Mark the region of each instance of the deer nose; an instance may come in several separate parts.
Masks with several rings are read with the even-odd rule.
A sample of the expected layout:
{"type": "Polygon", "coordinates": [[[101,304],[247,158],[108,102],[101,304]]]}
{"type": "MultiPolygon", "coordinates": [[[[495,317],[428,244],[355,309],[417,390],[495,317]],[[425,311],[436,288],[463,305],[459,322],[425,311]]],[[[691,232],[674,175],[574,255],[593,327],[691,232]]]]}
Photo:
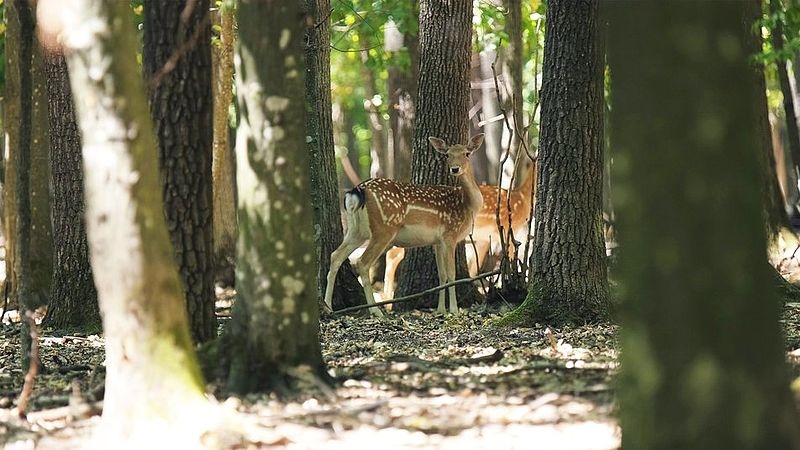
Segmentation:
{"type": "Polygon", "coordinates": [[[450,170],[451,175],[459,175],[461,170],[461,168],[459,167],[451,167],[450,170]]]}

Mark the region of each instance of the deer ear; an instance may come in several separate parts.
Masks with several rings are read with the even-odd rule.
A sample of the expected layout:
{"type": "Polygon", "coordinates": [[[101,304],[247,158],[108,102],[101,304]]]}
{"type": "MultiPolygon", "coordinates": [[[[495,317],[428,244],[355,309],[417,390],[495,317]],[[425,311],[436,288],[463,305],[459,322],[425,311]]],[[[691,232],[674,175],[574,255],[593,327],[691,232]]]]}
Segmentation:
{"type": "Polygon", "coordinates": [[[473,151],[479,148],[482,143],[484,139],[484,135],[485,134],[481,133],[472,137],[469,142],[468,147],[473,151]]]}
{"type": "Polygon", "coordinates": [[[434,148],[436,150],[439,152],[443,153],[447,153],[447,146],[444,140],[443,140],[439,138],[430,136],[428,139],[431,144],[434,148]]]}

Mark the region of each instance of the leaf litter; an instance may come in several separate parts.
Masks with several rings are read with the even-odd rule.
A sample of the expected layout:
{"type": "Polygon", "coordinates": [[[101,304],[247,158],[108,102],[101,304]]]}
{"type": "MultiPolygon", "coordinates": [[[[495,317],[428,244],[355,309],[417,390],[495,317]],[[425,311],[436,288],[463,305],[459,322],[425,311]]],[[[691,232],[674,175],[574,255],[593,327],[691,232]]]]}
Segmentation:
{"type": "MultiPolygon", "coordinates": [[[[377,441],[387,448],[481,449],[486,448],[607,449],[618,448],[620,441],[613,382],[618,366],[618,327],[614,325],[591,325],[572,327],[495,328],[487,324],[500,315],[479,305],[454,316],[436,316],[427,311],[389,314],[384,321],[365,316],[325,317],[320,323],[321,350],[336,384],[331,388],[298,368],[297,379],[306,384],[301,395],[287,400],[268,394],[215,398],[220,407],[236,413],[241,424],[235,432],[217,431],[205,441],[206,448],[372,448],[377,441]]],[[[81,448],[99,420],[104,374],[103,337],[44,333],[39,339],[44,371],[37,377],[26,422],[15,418],[13,409],[24,379],[19,360],[19,323],[6,321],[0,328],[0,444],[23,448],[81,448]]],[[[800,304],[788,304],[782,318],[793,377],[800,377],[800,304]]],[[[220,388],[209,385],[210,393],[220,388]]]]}

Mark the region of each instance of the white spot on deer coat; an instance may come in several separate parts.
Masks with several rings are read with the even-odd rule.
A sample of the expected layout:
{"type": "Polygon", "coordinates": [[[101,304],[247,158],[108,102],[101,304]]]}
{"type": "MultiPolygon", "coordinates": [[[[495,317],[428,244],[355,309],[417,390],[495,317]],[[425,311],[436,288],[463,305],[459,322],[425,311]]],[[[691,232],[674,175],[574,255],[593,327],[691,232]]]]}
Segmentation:
{"type": "Polygon", "coordinates": [[[283,29],[279,40],[279,47],[281,50],[285,49],[288,45],[291,38],[291,33],[289,29],[283,29]]]}

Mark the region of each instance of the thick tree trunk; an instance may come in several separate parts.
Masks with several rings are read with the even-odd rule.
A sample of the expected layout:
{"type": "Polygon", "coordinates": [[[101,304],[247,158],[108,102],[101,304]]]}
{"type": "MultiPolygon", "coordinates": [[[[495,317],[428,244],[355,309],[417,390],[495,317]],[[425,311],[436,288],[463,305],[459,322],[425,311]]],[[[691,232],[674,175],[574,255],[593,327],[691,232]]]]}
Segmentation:
{"type": "Polygon", "coordinates": [[[148,84],[150,108],[158,140],[160,169],[166,218],[176,260],[180,269],[193,339],[197,342],[204,342],[216,337],[215,297],[214,290],[212,228],[212,96],[209,5],[209,0],[156,1],[146,0],[144,11],[143,71],[148,84]]]}
{"type": "Polygon", "coordinates": [[[165,223],[157,163],[156,139],[149,119],[148,108],[135,57],[136,38],[127,1],[72,0],[68,5],[52,0],[50,12],[63,20],[63,33],[76,109],[82,134],[86,191],[87,223],[92,264],[102,312],[106,346],[106,383],[103,415],[100,429],[102,446],[111,448],[122,442],[133,448],[163,445],[163,435],[169,435],[172,441],[199,437],[208,405],[203,396],[204,384],[194,354],[180,280],[165,223]]]}
{"type": "Polygon", "coordinates": [[[219,10],[220,33],[219,44],[215,53],[216,65],[214,76],[213,151],[212,166],[213,190],[213,224],[214,268],[216,280],[230,286],[234,284],[237,233],[235,163],[235,156],[230,140],[229,110],[233,92],[233,67],[235,8],[234,2],[230,0],[222,3],[219,10]]]}
{"type": "Polygon", "coordinates": [[[53,281],[45,325],[61,329],[99,329],[101,325],[97,293],[89,260],[89,250],[86,232],[84,200],[84,180],[81,155],[81,139],[75,114],[66,61],[62,55],[54,54],[47,57],[46,67],[47,77],[47,94],[49,101],[49,112],[53,201],[52,205],[54,248],[53,281]]]}
{"type": "Polygon", "coordinates": [[[529,292],[527,298],[519,308],[504,319],[507,324],[532,325],[538,321],[555,324],[603,321],[610,317],[611,310],[602,226],[603,128],[603,75],[604,47],[600,33],[598,0],[551,0],[548,4],[544,56],[540,144],[538,158],[537,200],[535,206],[536,221],[529,292]]]}
{"type": "Polygon", "coordinates": [[[310,369],[310,375],[324,379],[328,377],[322,357],[318,334],[319,314],[314,237],[313,214],[308,205],[311,199],[310,159],[306,141],[305,65],[303,56],[305,32],[314,23],[303,13],[301,1],[268,1],[242,0],[238,9],[239,36],[237,51],[237,97],[242,111],[237,140],[237,181],[239,196],[239,236],[236,287],[239,296],[234,306],[231,328],[234,349],[229,371],[228,386],[233,392],[245,393],[267,390],[281,391],[296,388],[297,371],[301,366],[310,369]]]}
{"type": "MultiPolygon", "coordinates": [[[[446,173],[445,160],[429,146],[428,136],[440,137],[449,144],[468,142],[468,130],[467,115],[470,105],[470,87],[469,82],[471,38],[472,4],[465,0],[446,2],[434,0],[421,0],[420,5],[420,77],[418,87],[418,103],[413,145],[411,182],[424,185],[439,184],[455,185],[456,179],[446,173]]],[[[408,249],[403,264],[398,268],[396,297],[419,292],[438,285],[438,275],[430,268],[435,267],[433,248],[408,249]]],[[[460,285],[457,293],[459,306],[467,306],[474,301],[477,291],[473,285],[460,285]]],[[[462,243],[456,250],[457,278],[467,278],[465,254],[462,243]]],[[[431,308],[437,301],[437,294],[429,294],[416,303],[431,308]]],[[[395,304],[398,309],[412,305],[408,303],[395,304]]]]}
{"type": "MultiPolygon", "coordinates": [[[[330,25],[329,20],[330,0],[305,0],[305,7],[308,15],[312,18],[314,26],[308,27],[305,31],[308,43],[305,53],[306,65],[306,102],[310,113],[307,118],[308,134],[311,138],[307,146],[310,157],[311,197],[314,214],[315,237],[318,263],[317,278],[318,297],[322,300],[326,287],[326,275],[329,270],[331,253],[339,246],[343,238],[343,233],[340,206],[342,201],[338,188],[338,181],[335,167],[330,85],[330,25]]],[[[337,274],[332,302],[335,309],[358,305],[366,303],[359,281],[349,262],[345,261],[337,274]]]]}
{"type": "Polygon", "coordinates": [[[685,2],[660,0],[645,2],[611,2],[610,63],[613,76],[612,123],[616,161],[626,161],[615,187],[621,251],[619,263],[622,289],[622,370],[620,388],[622,447],[639,449],[718,448],[787,449],[800,447],[797,412],[788,385],[775,292],[763,263],[765,250],[759,156],[753,149],[761,149],[757,114],[753,106],[754,85],[747,37],[741,23],[750,2],[685,2]]]}

